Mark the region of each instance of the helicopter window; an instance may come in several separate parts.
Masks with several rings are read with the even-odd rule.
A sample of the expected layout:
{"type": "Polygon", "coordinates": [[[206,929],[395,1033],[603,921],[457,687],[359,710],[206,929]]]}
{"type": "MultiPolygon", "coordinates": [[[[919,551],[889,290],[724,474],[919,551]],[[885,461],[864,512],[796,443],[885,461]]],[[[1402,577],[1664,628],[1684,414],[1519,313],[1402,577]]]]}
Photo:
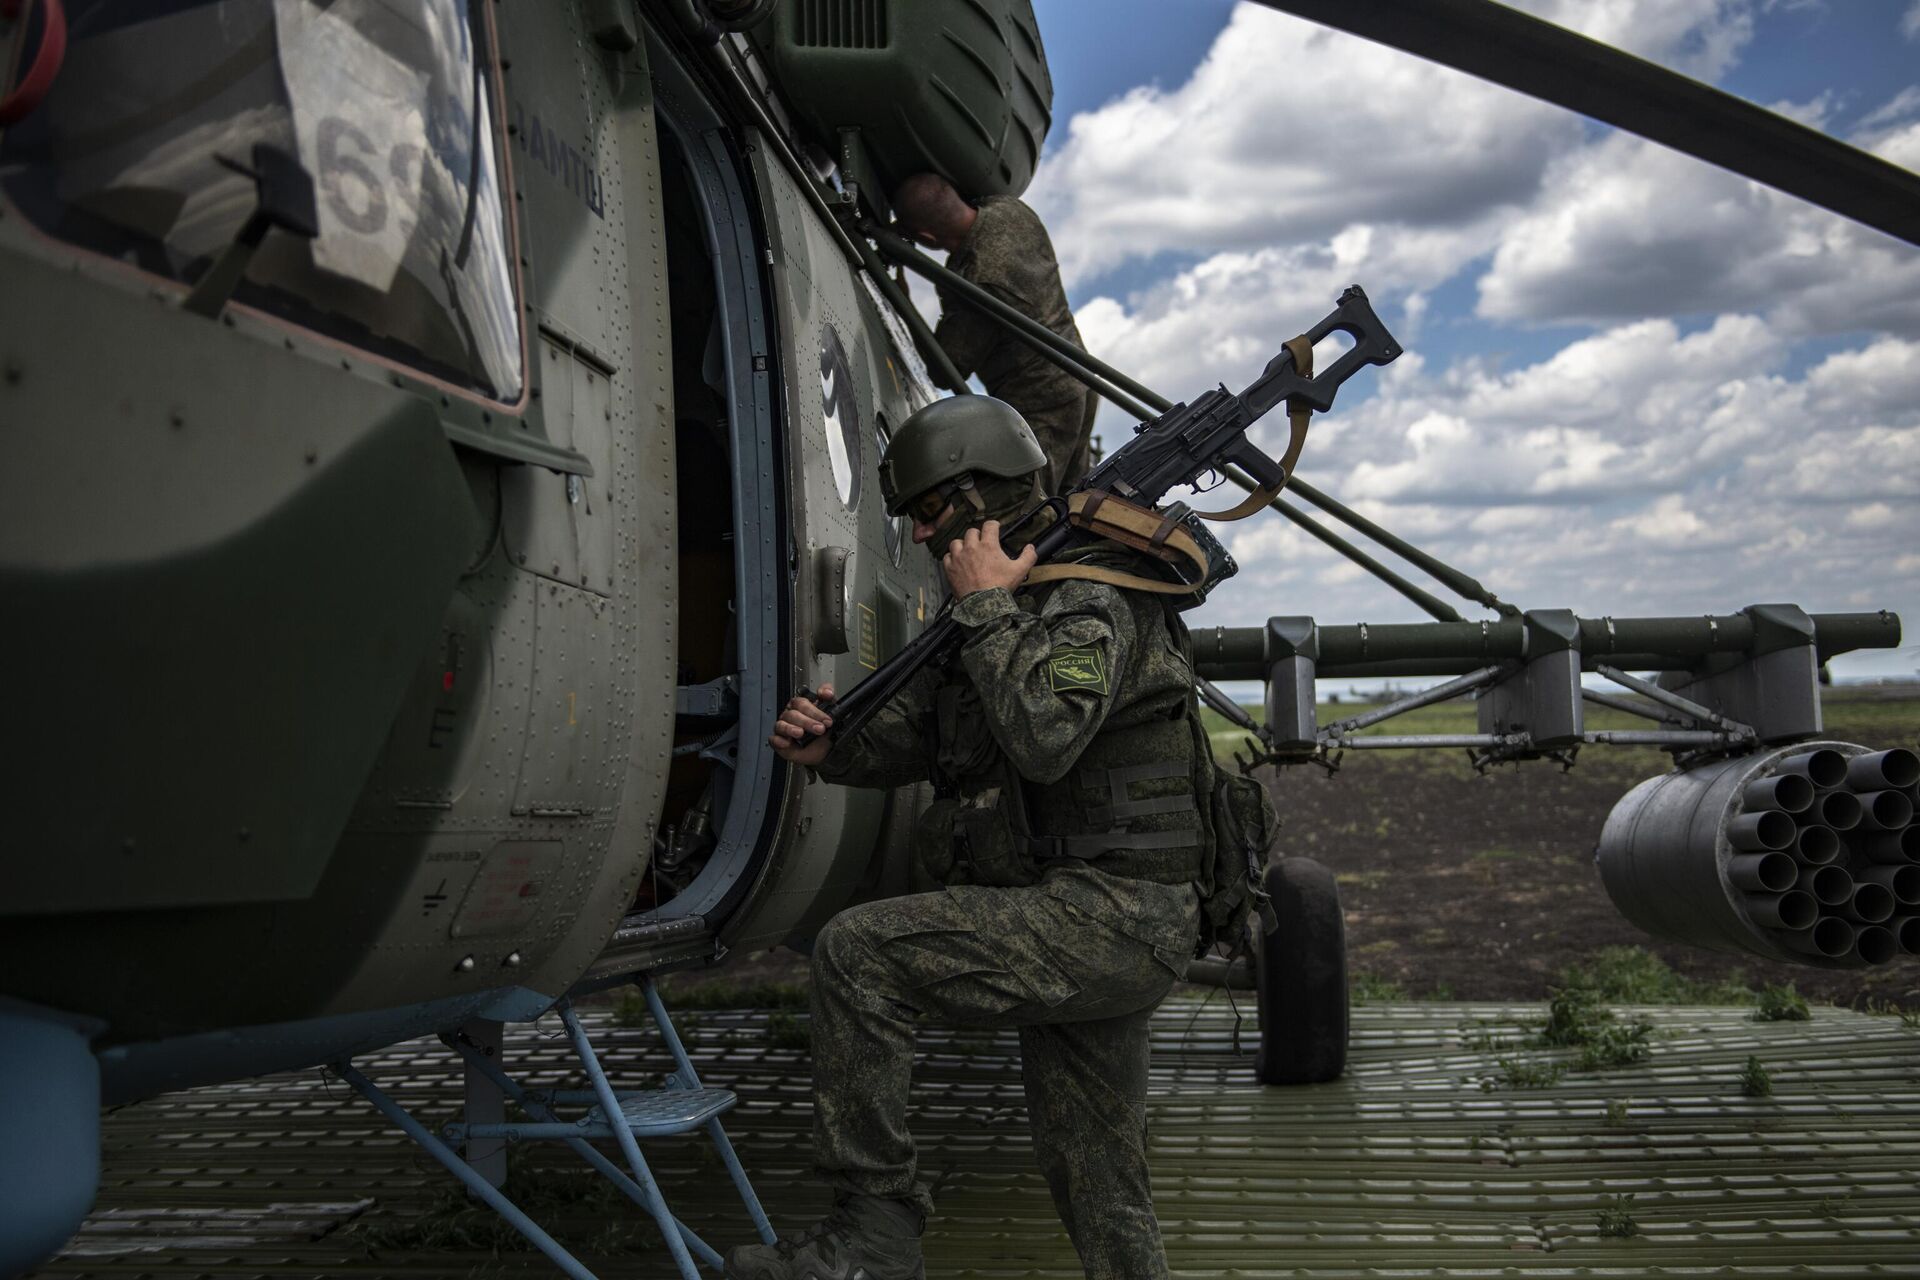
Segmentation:
{"type": "Polygon", "coordinates": [[[824,423],[828,452],[837,492],[843,504],[850,508],[857,506],[861,485],[861,437],[859,415],[852,377],[844,347],[831,325],[823,327],[820,356],[820,370],[824,423]]]}
{"type": "Polygon", "coordinates": [[[234,237],[256,203],[253,181],[220,163],[247,160],[256,144],[272,144],[296,158],[314,181],[319,235],[310,241],[285,232],[270,233],[252,260],[235,299],[501,400],[518,400],[523,380],[520,323],[500,181],[484,17],[456,0],[67,0],[71,43],[50,96],[0,141],[0,188],[28,219],[52,236],[185,283],[196,281],[234,237]]]}

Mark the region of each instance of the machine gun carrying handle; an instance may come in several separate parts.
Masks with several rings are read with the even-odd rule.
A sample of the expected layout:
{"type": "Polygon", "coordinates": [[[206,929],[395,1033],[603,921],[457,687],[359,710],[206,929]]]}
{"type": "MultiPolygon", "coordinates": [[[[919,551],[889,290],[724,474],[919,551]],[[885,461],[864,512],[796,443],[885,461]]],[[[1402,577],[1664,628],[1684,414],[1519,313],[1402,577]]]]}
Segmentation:
{"type": "Polygon", "coordinates": [[[1337,389],[1364,365],[1386,365],[1401,356],[1402,348],[1375,314],[1362,288],[1353,284],[1340,295],[1336,308],[1303,335],[1314,345],[1336,330],[1354,338],[1354,345],[1339,356],[1329,367],[1316,375],[1304,376],[1296,370],[1292,351],[1284,350],[1269,363],[1261,376],[1243,395],[1257,417],[1284,399],[1300,402],[1318,413],[1330,411],[1337,389]]]}

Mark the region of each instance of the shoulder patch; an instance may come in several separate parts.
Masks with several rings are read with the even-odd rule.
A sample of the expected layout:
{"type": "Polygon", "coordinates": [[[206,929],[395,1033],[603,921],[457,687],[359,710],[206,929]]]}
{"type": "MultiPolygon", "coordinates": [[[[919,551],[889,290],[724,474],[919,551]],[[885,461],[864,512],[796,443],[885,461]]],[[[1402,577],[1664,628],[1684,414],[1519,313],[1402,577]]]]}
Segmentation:
{"type": "Polygon", "coordinates": [[[1109,679],[1103,653],[1098,649],[1089,647],[1075,647],[1054,650],[1049,660],[1050,689],[1055,692],[1071,689],[1087,689],[1102,695],[1109,693],[1109,679]]]}

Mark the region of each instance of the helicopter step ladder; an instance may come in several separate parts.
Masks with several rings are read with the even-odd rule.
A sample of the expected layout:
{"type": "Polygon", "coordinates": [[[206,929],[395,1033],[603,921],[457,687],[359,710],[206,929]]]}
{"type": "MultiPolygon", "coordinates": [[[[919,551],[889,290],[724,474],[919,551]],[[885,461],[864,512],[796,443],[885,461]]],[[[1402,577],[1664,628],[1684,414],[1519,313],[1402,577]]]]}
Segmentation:
{"type": "Polygon", "coordinates": [[[695,1258],[718,1272],[725,1266],[721,1255],[671,1212],[639,1146],[640,1139],[680,1135],[704,1128],[719,1154],[763,1243],[775,1241],[770,1223],[719,1119],[738,1102],[734,1092],[702,1085],[650,976],[639,981],[648,1010],[677,1066],[660,1090],[613,1090],[568,999],[555,1006],[591,1087],[585,1090],[527,1090],[512,1080],[489,1054],[464,1034],[443,1033],[440,1038],[476,1072],[524,1111],[531,1121],[447,1124],[437,1137],[346,1061],[335,1064],[334,1071],[574,1280],[596,1280],[593,1273],[509,1200],[480,1169],[453,1148],[476,1139],[504,1141],[562,1141],[654,1218],[684,1280],[700,1280],[695,1258]],[[616,1141],[629,1169],[624,1171],[591,1144],[593,1139],[616,1141]],[[584,1105],[589,1109],[572,1120],[562,1118],[553,1108],[584,1105]]]}

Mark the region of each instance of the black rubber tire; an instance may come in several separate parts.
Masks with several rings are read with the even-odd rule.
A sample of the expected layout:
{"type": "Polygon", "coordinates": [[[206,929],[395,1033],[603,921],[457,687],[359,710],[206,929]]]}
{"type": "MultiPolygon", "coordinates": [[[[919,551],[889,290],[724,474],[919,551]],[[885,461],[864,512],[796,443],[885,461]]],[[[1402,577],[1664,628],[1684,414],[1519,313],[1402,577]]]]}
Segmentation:
{"type": "Polygon", "coordinates": [[[1254,1066],[1256,1078],[1267,1086],[1318,1083],[1339,1078],[1346,1064],[1348,1037],[1348,1006],[1343,917],[1334,876],[1321,863],[1298,857],[1282,859],[1269,865],[1263,880],[1279,924],[1274,934],[1262,935],[1256,916],[1255,970],[1261,1040],[1254,1066]]]}

